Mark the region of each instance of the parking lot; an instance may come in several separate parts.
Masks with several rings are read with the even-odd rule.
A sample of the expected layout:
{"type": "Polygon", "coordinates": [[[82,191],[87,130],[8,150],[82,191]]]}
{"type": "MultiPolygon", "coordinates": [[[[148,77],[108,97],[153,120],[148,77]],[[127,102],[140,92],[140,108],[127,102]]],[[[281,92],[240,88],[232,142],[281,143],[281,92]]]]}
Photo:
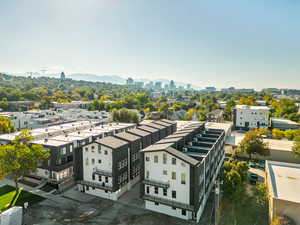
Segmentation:
{"type": "Polygon", "coordinates": [[[69,191],[62,196],[59,196],[58,201],[54,199],[47,199],[40,203],[29,208],[25,215],[25,224],[28,225],[68,225],[66,224],[79,225],[85,224],[94,225],[146,225],[187,225],[194,224],[193,222],[189,222],[165,215],[153,212],[143,209],[143,201],[139,199],[138,186],[135,186],[132,190],[125,195],[121,197],[120,201],[116,202],[96,197],[72,190],[69,191]]]}

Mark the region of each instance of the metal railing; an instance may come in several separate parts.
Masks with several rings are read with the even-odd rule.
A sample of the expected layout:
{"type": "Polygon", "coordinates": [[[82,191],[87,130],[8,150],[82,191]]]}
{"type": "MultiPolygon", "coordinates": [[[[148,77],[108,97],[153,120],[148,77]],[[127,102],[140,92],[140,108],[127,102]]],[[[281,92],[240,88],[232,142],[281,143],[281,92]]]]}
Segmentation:
{"type": "Polygon", "coordinates": [[[112,177],[112,172],[110,171],[103,170],[96,168],[94,168],[93,173],[100,175],[112,177]]]}
{"type": "Polygon", "coordinates": [[[157,186],[158,187],[165,188],[169,188],[170,186],[169,182],[165,182],[154,180],[147,179],[143,180],[143,183],[147,185],[157,186]]]}
{"type": "Polygon", "coordinates": [[[178,208],[185,209],[190,211],[194,211],[194,206],[192,205],[187,204],[171,200],[163,198],[153,196],[149,195],[144,195],[143,198],[145,200],[152,201],[167,205],[178,208]]]}
{"type": "Polygon", "coordinates": [[[99,189],[105,190],[112,191],[112,187],[107,185],[106,183],[104,187],[102,184],[89,181],[82,180],[78,180],[80,181],[77,181],[77,184],[85,185],[99,189]]]}

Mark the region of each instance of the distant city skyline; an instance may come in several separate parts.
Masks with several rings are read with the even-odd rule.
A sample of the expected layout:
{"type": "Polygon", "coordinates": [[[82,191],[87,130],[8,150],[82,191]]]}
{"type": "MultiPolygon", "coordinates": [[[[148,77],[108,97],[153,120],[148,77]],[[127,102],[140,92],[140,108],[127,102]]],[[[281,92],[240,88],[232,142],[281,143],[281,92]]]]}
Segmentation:
{"type": "Polygon", "coordinates": [[[65,71],[66,75],[73,73],[90,73],[100,75],[117,75],[122,77],[143,78],[152,80],[161,79],[174,80],[178,82],[189,83],[202,88],[212,86],[219,88],[231,87],[260,89],[269,87],[282,88],[300,88],[300,13],[300,2],[294,1],[282,1],[254,0],[249,2],[235,0],[230,2],[222,0],[217,2],[213,1],[182,1],[176,0],[171,2],[158,0],[147,1],[119,0],[89,0],[85,1],[57,0],[45,1],[29,0],[0,1],[0,11],[3,18],[0,22],[0,26],[2,33],[0,37],[0,72],[33,72],[42,70],[65,71]]]}

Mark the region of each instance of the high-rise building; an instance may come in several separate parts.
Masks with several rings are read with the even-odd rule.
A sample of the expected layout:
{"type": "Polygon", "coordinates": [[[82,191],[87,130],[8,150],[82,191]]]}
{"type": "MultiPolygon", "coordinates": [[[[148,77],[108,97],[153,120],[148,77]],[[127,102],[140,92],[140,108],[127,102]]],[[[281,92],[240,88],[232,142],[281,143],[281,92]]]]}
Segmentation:
{"type": "Polygon", "coordinates": [[[172,79],[170,82],[170,86],[169,84],[171,90],[176,89],[176,86],[174,81],[172,79]]]}
{"type": "Polygon", "coordinates": [[[130,86],[134,85],[134,80],[133,79],[129,77],[126,81],[126,84],[130,86]]]}
{"type": "Polygon", "coordinates": [[[65,80],[66,79],[65,74],[63,71],[60,76],[61,81],[62,80],[65,80]]]}

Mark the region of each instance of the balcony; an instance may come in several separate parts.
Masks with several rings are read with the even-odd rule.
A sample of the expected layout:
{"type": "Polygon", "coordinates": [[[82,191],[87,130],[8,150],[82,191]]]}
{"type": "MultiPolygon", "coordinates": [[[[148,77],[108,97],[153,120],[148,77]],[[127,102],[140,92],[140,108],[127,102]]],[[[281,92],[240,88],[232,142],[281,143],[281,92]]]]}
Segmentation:
{"type": "Polygon", "coordinates": [[[145,200],[156,202],[166,205],[167,205],[178,208],[185,209],[190,211],[194,211],[194,206],[192,205],[187,204],[171,200],[163,198],[153,196],[149,195],[144,195],[143,198],[145,200]]]}
{"type": "Polygon", "coordinates": [[[94,167],[93,173],[96,174],[105,176],[112,177],[112,172],[111,171],[107,171],[95,168],[94,167]]]}
{"type": "Polygon", "coordinates": [[[155,180],[145,179],[144,181],[143,179],[143,183],[147,185],[150,185],[163,188],[169,188],[170,186],[169,182],[164,182],[155,180]]]}
{"type": "Polygon", "coordinates": [[[84,185],[92,187],[99,189],[110,191],[112,191],[112,187],[110,186],[106,186],[108,185],[103,186],[102,184],[94,182],[82,180],[78,180],[80,181],[77,181],[77,185],[78,184],[84,185]]]}

